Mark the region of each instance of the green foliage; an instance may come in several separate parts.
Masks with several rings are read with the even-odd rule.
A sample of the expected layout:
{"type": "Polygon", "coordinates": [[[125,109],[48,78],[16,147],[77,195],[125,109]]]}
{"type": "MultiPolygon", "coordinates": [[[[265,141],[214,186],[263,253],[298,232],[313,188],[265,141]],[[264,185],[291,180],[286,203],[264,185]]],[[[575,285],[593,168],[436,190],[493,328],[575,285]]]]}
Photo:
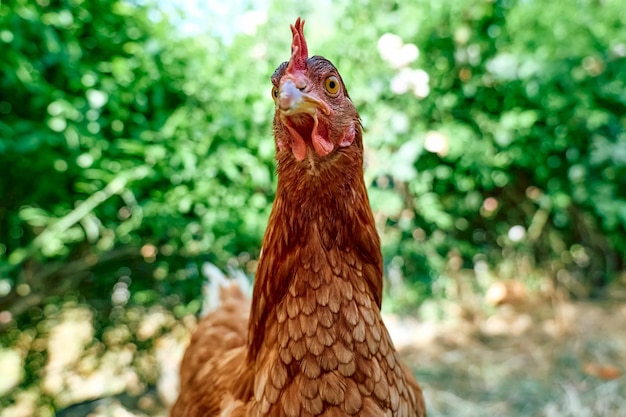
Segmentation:
{"type": "MultiPolygon", "coordinates": [[[[238,266],[252,274],[273,197],[274,174],[269,77],[277,65],[289,57],[290,34],[287,25],[303,13],[311,52],[331,59],[340,70],[366,127],[366,176],[383,240],[391,293],[402,306],[412,305],[441,290],[459,268],[481,268],[487,263],[499,273],[518,276],[528,271],[516,266],[519,262],[543,269],[566,284],[573,279],[586,288],[599,288],[625,263],[626,239],[626,18],[620,1],[569,0],[552,4],[535,1],[344,1],[334,3],[332,15],[326,7],[278,2],[252,34],[236,33],[226,42],[212,33],[184,37],[155,5],[116,0],[11,0],[0,2],[0,138],[0,323],[2,344],[15,344],[24,328],[35,333],[47,307],[75,301],[92,305],[96,329],[120,322],[124,308],[162,304],[178,317],[198,311],[202,278],[198,268],[205,260],[238,266]]],[[[28,353],[29,378],[46,362],[41,350],[28,353]]]]}
{"type": "Polygon", "coordinates": [[[0,188],[0,289],[5,297],[0,306],[18,317],[53,296],[73,297],[111,308],[113,287],[124,276],[132,278],[130,303],[185,304],[200,294],[199,264],[206,260],[235,263],[252,273],[273,195],[273,150],[268,75],[288,56],[290,36],[287,26],[299,12],[309,16],[306,30],[312,52],[325,55],[339,67],[366,126],[367,160],[366,174],[383,239],[389,273],[410,286],[407,303],[436,291],[435,280],[453,274],[448,259],[460,255],[463,268],[473,268],[480,260],[497,267],[522,258],[555,274],[568,269],[585,286],[603,285],[612,272],[624,266],[626,211],[626,102],[625,19],[618,1],[597,2],[568,0],[567,5],[547,6],[534,1],[456,2],[338,2],[331,17],[321,8],[284,4],[251,34],[235,34],[228,43],[209,33],[191,37],[177,36],[177,28],[153,6],[115,0],[85,1],[15,0],[0,3],[0,38],[4,57],[0,64],[0,164],[4,167],[0,188]]]}
{"type": "Polygon", "coordinates": [[[569,1],[554,7],[538,2],[429,2],[396,3],[382,1],[368,7],[354,2],[346,9],[346,25],[359,28],[354,42],[352,74],[344,78],[369,88],[354,95],[366,121],[368,143],[376,152],[368,168],[375,188],[384,189],[386,195],[402,196],[404,203],[398,205],[390,197],[373,203],[387,219],[382,225],[387,259],[398,255],[406,278],[422,288],[430,288],[433,280],[454,274],[447,258],[460,252],[464,268],[473,268],[477,261],[486,260],[493,266],[504,265],[521,258],[562,278],[571,276],[558,273],[568,269],[583,286],[600,286],[608,281],[613,271],[624,267],[626,216],[626,94],[626,22],[619,2],[569,1]],[[404,44],[414,44],[420,49],[419,59],[412,63],[401,63],[407,49],[387,59],[390,43],[378,54],[372,42],[386,32],[399,36],[404,44]],[[429,75],[429,93],[395,83],[420,68],[429,75]],[[368,36],[368,48],[358,41],[368,36]],[[374,20],[368,11],[377,9],[374,20]]]}
{"type": "MultiPolygon", "coordinates": [[[[273,144],[268,127],[271,102],[267,104],[265,88],[250,89],[248,85],[263,86],[270,66],[260,65],[258,72],[249,75],[247,66],[237,64],[239,51],[249,45],[234,45],[229,50],[216,38],[179,39],[171,36],[173,29],[164,16],[149,8],[113,0],[94,2],[35,3],[26,1],[2,2],[2,39],[6,58],[0,63],[2,83],[0,134],[0,162],[5,169],[0,187],[3,196],[0,219],[2,233],[1,268],[5,281],[12,285],[11,298],[19,298],[19,285],[23,294],[51,287],[47,280],[60,265],[92,255],[97,257],[65,273],[78,273],[77,286],[94,263],[106,269],[122,266],[128,261],[113,255],[104,266],[99,261],[123,247],[143,248],[142,258],[154,263],[157,278],[178,282],[176,271],[199,258],[213,259],[223,264],[233,255],[248,250],[257,252],[272,197],[273,144]],[[153,248],[158,248],[159,260],[154,262],[153,248]]],[[[187,288],[189,297],[198,292],[197,282],[187,288]]],[[[153,273],[140,278],[150,283],[153,273]]]]}

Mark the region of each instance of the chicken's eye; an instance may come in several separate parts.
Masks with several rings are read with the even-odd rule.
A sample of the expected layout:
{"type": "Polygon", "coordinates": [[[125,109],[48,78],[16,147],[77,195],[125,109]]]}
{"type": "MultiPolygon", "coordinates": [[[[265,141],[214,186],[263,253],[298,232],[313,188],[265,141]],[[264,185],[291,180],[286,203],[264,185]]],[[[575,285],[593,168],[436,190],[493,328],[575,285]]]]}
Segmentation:
{"type": "Polygon", "coordinates": [[[333,76],[330,76],[325,79],[325,81],[324,85],[327,92],[332,95],[337,95],[339,91],[339,81],[337,77],[333,76]]]}
{"type": "Polygon", "coordinates": [[[278,98],[278,89],[275,85],[272,89],[272,93],[271,93],[273,98],[276,99],[278,98]]]}

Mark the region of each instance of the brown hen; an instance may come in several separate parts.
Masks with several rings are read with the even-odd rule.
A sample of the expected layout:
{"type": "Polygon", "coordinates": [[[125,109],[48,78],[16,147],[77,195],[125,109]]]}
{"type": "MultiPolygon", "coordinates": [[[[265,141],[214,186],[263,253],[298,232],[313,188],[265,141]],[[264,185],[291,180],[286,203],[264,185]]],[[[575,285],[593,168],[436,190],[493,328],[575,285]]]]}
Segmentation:
{"type": "Polygon", "coordinates": [[[291,59],[279,66],[271,78],[273,96],[276,106],[274,121],[278,183],[276,198],[263,241],[250,311],[244,295],[235,287],[226,288],[222,295],[224,306],[201,321],[182,362],[180,395],[171,412],[171,417],[228,416],[270,417],[359,416],[421,417],[426,415],[422,392],[409,370],[401,362],[380,315],[382,292],[382,258],[379,241],[363,178],[363,146],[360,119],[337,70],[330,61],[318,56],[309,57],[303,31],[304,21],[298,19],[291,28],[293,36],[291,59]]]}

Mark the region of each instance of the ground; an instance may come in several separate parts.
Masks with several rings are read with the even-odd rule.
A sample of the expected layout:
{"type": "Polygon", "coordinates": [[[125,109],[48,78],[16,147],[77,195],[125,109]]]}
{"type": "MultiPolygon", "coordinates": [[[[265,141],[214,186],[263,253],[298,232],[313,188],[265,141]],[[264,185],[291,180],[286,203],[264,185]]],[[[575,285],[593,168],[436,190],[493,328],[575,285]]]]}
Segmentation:
{"type": "Polygon", "coordinates": [[[436,336],[424,346],[410,345],[401,350],[424,386],[430,416],[494,416],[527,417],[535,416],[556,417],[621,417],[626,416],[626,378],[621,374],[626,368],[626,303],[561,303],[554,318],[542,317],[538,310],[519,312],[505,308],[474,326],[455,326],[435,330],[436,336]]]}
{"type": "MultiPolygon", "coordinates": [[[[543,302],[506,303],[469,312],[452,303],[434,302],[422,307],[419,317],[386,315],[385,320],[401,354],[414,370],[424,390],[430,417],[449,416],[460,417],[485,416],[532,417],[626,417],[626,411],[626,317],[626,303],[617,301],[574,302],[574,301],[543,302]],[[442,318],[424,320],[424,310],[442,318]]],[[[0,412],[1,417],[24,417],[35,414],[54,415],[53,407],[37,400],[42,392],[53,399],[59,417],[142,416],[167,416],[166,405],[174,400],[176,387],[176,367],[194,323],[193,316],[177,321],[159,308],[150,312],[125,329],[112,328],[102,336],[107,345],[94,344],[89,311],[78,306],[63,313],[64,319],[53,321],[48,338],[48,360],[42,372],[42,383],[35,388],[19,392],[14,403],[0,412]],[[129,329],[151,344],[144,346],[120,343],[129,329]],[[158,334],[158,329],[169,329],[158,334]]],[[[4,370],[11,369],[10,351],[5,349],[0,361],[4,370]]],[[[0,381],[0,389],[12,380],[5,375],[0,381]]]]}

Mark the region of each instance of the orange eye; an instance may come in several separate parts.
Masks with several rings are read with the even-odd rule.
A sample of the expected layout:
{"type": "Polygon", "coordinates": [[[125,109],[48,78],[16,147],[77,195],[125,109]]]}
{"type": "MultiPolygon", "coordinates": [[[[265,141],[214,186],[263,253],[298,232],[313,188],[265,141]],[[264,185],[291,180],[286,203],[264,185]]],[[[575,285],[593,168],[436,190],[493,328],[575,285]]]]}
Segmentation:
{"type": "Polygon", "coordinates": [[[272,94],[271,92],[273,99],[277,99],[278,97],[278,89],[275,85],[272,89],[272,94]]]}
{"type": "Polygon", "coordinates": [[[340,87],[338,78],[334,76],[330,76],[325,79],[325,81],[324,85],[327,92],[332,95],[337,95],[340,87]]]}

